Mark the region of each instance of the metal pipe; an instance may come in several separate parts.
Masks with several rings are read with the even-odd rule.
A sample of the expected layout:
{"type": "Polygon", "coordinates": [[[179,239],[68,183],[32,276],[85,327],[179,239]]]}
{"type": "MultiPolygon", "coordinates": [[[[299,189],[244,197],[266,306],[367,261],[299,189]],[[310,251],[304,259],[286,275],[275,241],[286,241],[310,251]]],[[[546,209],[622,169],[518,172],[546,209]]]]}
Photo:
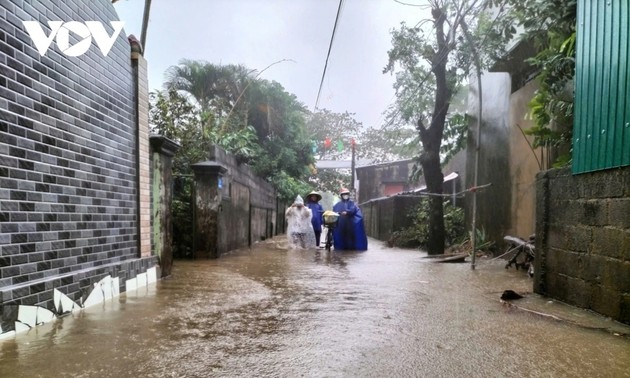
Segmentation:
{"type": "Polygon", "coordinates": [[[476,262],[477,235],[476,230],[476,214],[477,210],[476,189],[478,182],[478,173],[481,132],[482,118],[482,93],[481,70],[481,64],[478,52],[469,33],[467,24],[463,19],[461,23],[464,34],[468,42],[471,46],[473,55],[475,59],[475,65],[477,74],[478,96],[477,129],[474,163],[473,174],[473,187],[476,190],[472,190],[472,233],[471,240],[472,248],[471,269],[474,270],[476,262]]]}

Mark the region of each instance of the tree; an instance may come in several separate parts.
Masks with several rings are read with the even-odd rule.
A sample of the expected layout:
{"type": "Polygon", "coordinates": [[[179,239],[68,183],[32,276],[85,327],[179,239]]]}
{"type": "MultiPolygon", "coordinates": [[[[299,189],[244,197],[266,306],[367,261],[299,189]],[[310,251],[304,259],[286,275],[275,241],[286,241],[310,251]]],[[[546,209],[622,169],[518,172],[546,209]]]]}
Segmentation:
{"type": "MultiPolygon", "coordinates": [[[[352,141],[359,139],[362,132],[362,124],[353,118],[354,114],[348,112],[336,113],[326,109],[320,109],[307,115],[306,126],[313,153],[316,157],[322,160],[351,160],[352,149],[352,141]]],[[[310,183],[321,190],[337,193],[341,187],[350,187],[351,173],[349,169],[326,169],[316,171],[309,179],[310,183]]],[[[361,157],[364,150],[362,146],[355,149],[357,158],[361,157]]]]}
{"type": "Polygon", "coordinates": [[[256,173],[276,184],[280,197],[287,200],[294,198],[296,194],[307,192],[309,187],[306,181],[310,173],[309,167],[314,163],[313,155],[305,123],[307,111],[294,95],[288,93],[278,82],[263,80],[257,80],[247,90],[245,100],[248,109],[247,116],[248,122],[255,130],[263,152],[262,156],[251,163],[256,173]]]}
{"type": "Polygon", "coordinates": [[[173,140],[181,145],[180,149],[173,159],[173,173],[177,175],[186,175],[192,173],[190,165],[205,159],[207,155],[200,125],[200,118],[198,110],[192,105],[186,97],[174,90],[150,92],[150,107],[149,114],[151,129],[152,132],[166,137],[173,140]]]}
{"type": "Polygon", "coordinates": [[[449,121],[449,110],[454,94],[466,79],[473,61],[470,52],[472,48],[463,34],[462,26],[472,25],[477,27],[482,9],[478,1],[430,0],[432,29],[428,30],[424,28],[425,23],[421,23],[414,27],[408,27],[403,23],[401,28],[392,32],[393,45],[389,52],[389,62],[384,71],[394,73],[400,67],[395,85],[398,110],[388,118],[393,119],[398,117],[405,122],[413,121],[422,145],[422,150],[418,158],[428,191],[434,195],[429,198],[429,238],[426,245],[429,254],[443,254],[445,244],[445,235],[442,200],[443,187],[443,174],[441,170],[441,153],[445,137],[445,128],[448,124],[455,125],[462,124],[454,119],[449,121]]]}
{"type": "Polygon", "coordinates": [[[149,115],[152,132],[162,135],[179,143],[181,147],[173,158],[172,164],[174,183],[172,216],[173,224],[173,255],[177,257],[192,257],[193,229],[192,212],[193,196],[192,170],[189,165],[206,159],[207,154],[200,125],[199,110],[185,97],[174,90],[150,92],[150,106],[149,115]]]}
{"type": "Polygon", "coordinates": [[[214,112],[216,117],[220,119],[228,114],[235,104],[237,99],[242,91],[247,85],[254,70],[249,70],[245,67],[240,65],[216,65],[208,62],[183,59],[178,65],[170,67],[166,72],[167,79],[164,84],[165,88],[185,92],[194,98],[200,107],[202,112],[214,112]]]}
{"type": "Polygon", "coordinates": [[[389,122],[381,128],[374,127],[370,127],[364,130],[360,138],[361,144],[362,157],[369,159],[376,163],[414,158],[420,154],[419,138],[414,127],[402,122],[389,122]]]}
{"type": "Polygon", "coordinates": [[[307,116],[306,126],[315,156],[320,159],[336,160],[349,159],[351,151],[351,140],[359,138],[362,128],[362,124],[353,118],[354,114],[348,112],[340,113],[335,113],[326,109],[320,109],[307,116]],[[328,139],[329,144],[325,143],[328,139]]]}
{"type": "Polygon", "coordinates": [[[230,65],[222,66],[200,61],[182,60],[179,65],[169,68],[165,85],[170,92],[186,94],[195,102],[199,120],[200,133],[196,141],[203,146],[211,143],[216,144],[235,154],[240,162],[250,164],[255,172],[275,185],[282,199],[293,199],[296,193],[301,193],[307,187],[306,180],[310,172],[308,168],[314,161],[305,126],[306,109],[294,95],[287,93],[279,83],[260,79],[253,74],[257,71],[241,66],[230,65]]]}

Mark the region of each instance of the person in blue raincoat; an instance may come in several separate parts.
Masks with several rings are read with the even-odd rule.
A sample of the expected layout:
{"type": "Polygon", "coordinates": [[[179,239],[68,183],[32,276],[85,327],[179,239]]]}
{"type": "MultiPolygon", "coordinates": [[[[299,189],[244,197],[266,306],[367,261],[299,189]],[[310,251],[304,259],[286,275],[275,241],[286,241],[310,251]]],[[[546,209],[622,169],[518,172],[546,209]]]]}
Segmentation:
{"type": "Polygon", "coordinates": [[[306,206],[311,210],[312,214],[311,222],[314,230],[315,235],[316,245],[318,248],[320,245],[320,239],[322,231],[323,217],[324,212],[323,208],[319,202],[322,197],[318,192],[313,191],[307,195],[306,206]]]}
{"type": "Polygon", "coordinates": [[[333,211],[340,214],[337,225],[333,230],[334,246],[335,250],[358,250],[360,251],[367,250],[368,246],[367,241],[362,214],[360,209],[350,198],[350,191],[343,187],[340,193],[341,200],[333,206],[333,211]]]}

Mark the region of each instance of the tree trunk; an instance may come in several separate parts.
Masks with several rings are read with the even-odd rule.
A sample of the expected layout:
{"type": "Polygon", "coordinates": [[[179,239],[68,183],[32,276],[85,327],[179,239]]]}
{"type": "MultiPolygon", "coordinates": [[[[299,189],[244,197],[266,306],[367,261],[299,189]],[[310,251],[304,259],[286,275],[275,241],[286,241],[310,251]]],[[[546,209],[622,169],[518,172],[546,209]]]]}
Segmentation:
{"type": "Polygon", "coordinates": [[[451,91],[447,83],[447,72],[446,67],[448,59],[449,48],[444,31],[445,14],[440,10],[435,8],[432,12],[435,22],[435,28],[438,46],[438,50],[432,61],[432,68],[436,81],[436,87],[434,108],[429,128],[425,128],[420,119],[417,126],[423,147],[423,152],[420,157],[420,161],[423,171],[428,192],[436,195],[429,197],[430,204],[429,223],[429,236],[427,244],[427,250],[430,255],[443,254],[445,246],[445,231],[443,213],[443,198],[439,195],[443,194],[443,175],[440,164],[440,150],[446,117],[450,103],[451,91]]]}
{"type": "MultiPolygon", "coordinates": [[[[445,245],[445,231],[443,215],[443,198],[439,196],[428,196],[429,206],[429,235],[427,245],[427,250],[430,255],[443,254],[445,245]]],[[[430,152],[423,153],[420,160],[428,192],[438,194],[442,194],[443,190],[443,174],[441,171],[439,155],[439,149],[438,153],[430,152]]],[[[427,144],[423,140],[423,145],[427,144]]]]}

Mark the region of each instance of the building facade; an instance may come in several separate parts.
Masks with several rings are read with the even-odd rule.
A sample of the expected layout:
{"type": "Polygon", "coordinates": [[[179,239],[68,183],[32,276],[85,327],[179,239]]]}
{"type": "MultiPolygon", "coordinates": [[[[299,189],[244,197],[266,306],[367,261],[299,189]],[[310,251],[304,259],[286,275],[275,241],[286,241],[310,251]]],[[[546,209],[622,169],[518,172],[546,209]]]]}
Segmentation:
{"type": "MultiPolygon", "coordinates": [[[[57,314],[71,310],[69,304],[60,309],[61,297],[82,307],[97,286],[107,279],[106,294],[128,290],[127,283],[154,267],[156,259],[151,253],[148,115],[148,94],[146,62],[140,53],[131,51],[130,43],[122,31],[106,56],[93,42],[83,54],[76,56],[68,49],[62,51],[63,35],[57,37],[42,56],[24,26],[23,21],[38,21],[46,35],[52,33],[47,21],[99,21],[111,35],[110,21],[117,21],[118,17],[110,1],[102,0],[87,2],[79,0],[36,2],[5,0],[0,11],[0,303],[2,320],[0,335],[18,327],[13,322],[23,306],[35,306],[57,314]]],[[[70,49],[80,43],[70,37],[70,49]]]]}

